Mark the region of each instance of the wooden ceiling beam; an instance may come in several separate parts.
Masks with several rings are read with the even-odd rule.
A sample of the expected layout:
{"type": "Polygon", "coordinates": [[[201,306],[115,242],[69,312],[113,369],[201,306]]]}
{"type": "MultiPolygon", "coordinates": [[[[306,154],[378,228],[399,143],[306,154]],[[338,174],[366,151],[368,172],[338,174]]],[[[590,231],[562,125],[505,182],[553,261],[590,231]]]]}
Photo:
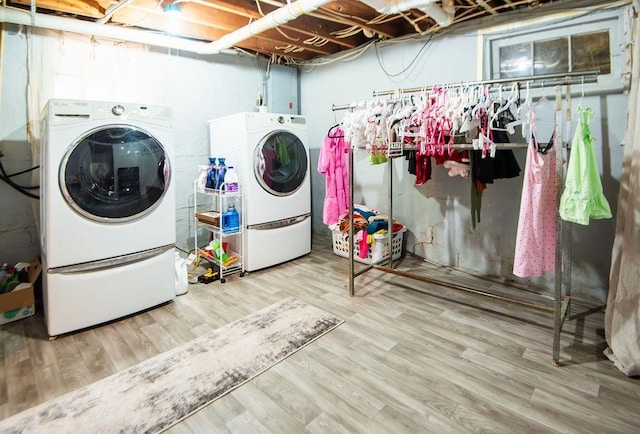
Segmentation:
{"type": "MultiPolygon", "coordinates": [[[[236,46],[260,54],[272,54],[285,58],[308,60],[361,46],[373,38],[390,39],[412,34],[439,31],[439,25],[430,25],[432,20],[412,9],[401,14],[383,15],[359,0],[334,0],[315,10],[260,34],[251,37],[236,46]],[[420,30],[426,25],[428,30],[420,30]]],[[[200,41],[213,41],[250,24],[267,14],[292,2],[300,0],[135,0],[118,9],[105,25],[121,25],[171,33],[200,41]],[[174,24],[163,14],[162,5],[176,1],[183,11],[183,18],[174,24]]],[[[61,15],[71,19],[92,20],[98,23],[113,6],[119,4],[122,0],[35,0],[37,13],[61,15]]],[[[490,16],[497,16],[503,12],[553,3],[553,0],[454,0],[457,11],[454,24],[490,16]]],[[[30,10],[32,0],[2,0],[5,6],[30,10]]]]}
{"type": "MultiPolygon", "coordinates": [[[[193,0],[180,3],[182,15],[191,21],[200,23],[207,20],[211,26],[225,29],[231,31],[250,24],[252,20],[257,20],[263,17],[255,7],[252,9],[246,6],[244,2],[240,2],[200,0],[193,0]]],[[[345,48],[354,48],[365,42],[358,38],[335,38],[331,32],[343,29],[338,26],[327,26],[309,17],[302,16],[291,22],[278,26],[284,33],[296,32],[296,37],[303,39],[318,37],[325,39],[329,42],[345,48]]],[[[131,7],[151,9],[157,2],[154,0],[137,0],[131,7]]],[[[267,4],[262,7],[262,12],[266,14],[276,9],[267,4]]]]}
{"type": "MultiPolygon", "coordinates": [[[[299,32],[308,34],[311,37],[317,36],[349,49],[360,45],[363,41],[358,38],[335,38],[331,33],[344,29],[334,24],[345,24],[343,23],[336,23],[335,20],[330,20],[334,25],[328,26],[324,23],[318,22],[317,17],[327,22],[329,17],[312,12],[299,17],[292,22],[284,24],[278,27],[287,30],[295,30],[299,32]]],[[[258,19],[263,17],[256,7],[252,8],[236,4],[239,2],[220,0],[195,0],[199,2],[202,1],[209,3],[211,7],[229,11],[234,11],[249,18],[253,18],[258,19]]],[[[265,15],[285,5],[276,1],[270,0],[269,1],[261,0],[261,11],[265,15]]],[[[255,1],[250,2],[255,5],[255,1]]]]}
{"type": "MultiPolygon", "coordinates": [[[[158,10],[141,9],[133,7],[128,7],[120,10],[112,18],[111,23],[130,27],[134,26],[154,30],[158,30],[168,33],[200,40],[209,41],[215,40],[245,24],[246,26],[246,21],[235,25],[218,25],[215,29],[208,25],[203,25],[185,20],[176,23],[167,18],[158,10]]],[[[237,46],[250,51],[256,51],[262,53],[273,53],[301,60],[309,60],[315,57],[332,54],[340,50],[340,46],[326,44],[322,47],[286,40],[276,30],[260,37],[257,36],[237,46]],[[285,47],[299,49],[304,51],[285,52],[285,47]]],[[[109,4],[101,5],[95,2],[78,1],[38,0],[37,8],[40,8],[88,18],[102,18],[109,4]]],[[[30,0],[15,0],[14,4],[29,6],[30,0]]]]}
{"type": "MultiPolygon", "coordinates": [[[[78,15],[93,18],[98,18],[104,16],[105,10],[98,2],[92,1],[60,0],[36,0],[36,7],[38,12],[42,12],[38,9],[46,9],[52,11],[78,15]]],[[[9,5],[18,5],[30,7],[32,2],[29,0],[12,0],[9,5]]]]}
{"type": "MultiPolygon", "coordinates": [[[[110,22],[125,25],[135,22],[137,27],[160,30],[167,33],[207,41],[213,41],[218,39],[239,27],[225,21],[226,24],[211,25],[209,20],[201,20],[197,13],[192,18],[187,10],[183,9],[183,17],[179,20],[171,20],[158,13],[148,13],[145,9],[130,8],[124,8],[116,13],[110,22]]],[[[314,56],[332,54],[341,50],[339,46],[328,44],[321,46],[306,44],[301,40],[295,41],[289,40],[274,29],[253,37],[242,44],[237,44],[246,49],[259,49],[264,51],[266,46],[277,53],[283,53],[286,47],[290,49],[301,49],[309,52],[314,56]]]]}
{"type": "MultiPolygon", "coordinates": [[[[331,19],[349,26],[356,26],[375,34],[379,35],[382,39],[392,39],[402,35],[402,27],[390,21],[374,25],[373,21],[381,15],[373,9],[359,1],[334,1],[323,6],[312,16],[322,19],[331,19]]],[[[399,14],[396,18],[400,18],[399,14]]]]}
{"type": "MultiPolygon", "coordinates": [[[[359,1],[355,0],[342,0],[340,1],[334,1],[316,10],[297,18],[296,22],[304,23],[304,27],[314,29],[317,25],[317,19],[339,25],[356,26],[378,34],[386,38],[391,38],[399,36],[398,27],[390,23],[372,24],[369,22],[379,16],[370,8],[359,1]]],[[[260,0],[261,6],[264,13],[270,12],[285,5],[277,0],[260,0]]],[[[344,27],[336,27],[323,32],[330,36],[333,33],[344,29],[344,27]]],[[[355,48],[368,40],[360,38],[356,44],[350,44],[349,48],[355,48]]]]}
{"type": "Polygon", "coordinates": [[[477,4],[478,4],[481,6],[488,12],[492,15],[497,15],[498,12],[493,8],[484,0],[476,0],[477,4]]]}

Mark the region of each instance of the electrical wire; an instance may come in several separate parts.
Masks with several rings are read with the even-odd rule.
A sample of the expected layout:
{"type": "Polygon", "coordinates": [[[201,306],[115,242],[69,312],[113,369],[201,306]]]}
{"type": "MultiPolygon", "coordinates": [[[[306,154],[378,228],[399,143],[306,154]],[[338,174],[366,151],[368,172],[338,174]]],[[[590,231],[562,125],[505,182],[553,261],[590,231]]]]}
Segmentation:
{"type": "Polygon", "coordinates": [[[304,44],[312,45],[316,47],[320,47],[326,45],[329,41],[328,39],[318,36],[314,36],[303,41],[304,44]]]}
{"type": "MultiPolygon", "coordinates": [[[[6,176],[10,178],[12,177],[21,175],[32,171],[40,168],[40,166],[38,165],[24,170],[9,175],[3,174],[6,176]]],[[[38,186],[30,186],[26,187],[26,186],[22,188],[31,189],[37,189],[40,187],[38,186]]],[[[0,164],[1,166],[1,161],[0,164]]]]}
{"type": "Polygon", "coordinates": [[[287,39],[288,39],[295,42],[300,41],[300,38],[295,38],[291,37],[288,35],[278,27],[275,27],[274,29],[287,39]]]}
{"type": "Polygon", "coordinates": [[[305,50],[302,48],[298,47],[294,45],[289,44],[285,46],[280,46],[276,45],[275,48],[279,50],[281,50],[285,53],[295,53],[302,52],[305,50]]]}
{"type": "MultiPolygon", "coordinates": [[[[16,190],[25,195],[34,199],[40,199],[39,196],[26,190],[33,189],[38,189],[40,186],[23,186],[16,183],[11,179],[11,177],[39,168],[39,166],[34,167],[25,171],[19,172],[11,175],[7,174],[0,159],[0,171],[3,175],[0,175],[0,179],[16,190]]],[[[1,159],[1,153],[0,156],[1,159]]]]}
{"type": "Polygon", "coordinates": [[[318,66],[323,66],[342,61],[350,61],[356,59],[366,52],[369,47],[374,43],[374,41],[370,41],[365,44],[352,50],[345,52],[339,56],[328,59],[316,59],[308,61],[301,61],[293,58],[288,60],[287,64],[296,66],[300,68],[307,68],[303,70],[308,73],[318,66]]]}
{"type": "Polygon", "coordinates": [[[413,20],[406,14],[399,10],[398,14],[406,20],[414,29],[418,34],[423,34],[423,30],[418,26],[417,21],[419,20],[413,20]]]}
{"type": "Polygon", "coordinates": [[[346,38],[354,35],[362,31],[362,28],[358,26],[355,25],[344,29],[332,32],[331,31],[331,35],[335,36],[337,38],[346,38]]]}
{"type": "Polygon", "coordinates": [[[408,71],[422,54],[424,50],[428,48],[433,38],[434,33],[431,33],[418,52],[407,66],[399,72],[393,73],[388,72],[382,62],[378,48],[378,43],[374,44],[376,56],[376,58],[381,69],[388,77],[397,77],[403,74],[408,71]]]}
{"type": "Polygon", "coordinates": [[[153,7],[144,13],[141,18],[140,18],[132,23],[126,24],[122,24],[122,27],[134,27],[139,25],[142,21],[146,20],[150,16],[155,13],[156,9],[157,9],[161,6],[164,1],[165,0],[158,0],[153,7]]]}
{"type": "MultiPolygon", "coordinates": [[[[287,39],[288,39],[295,42],[300,41],[300,38],[294,38],[289,36],[277,26],[274,29],[287,39]]],[[[261,16],[265,16],[264,12],[262,10],[259,0],[255,0],[256,5],[257,9],[261,16]]]]}

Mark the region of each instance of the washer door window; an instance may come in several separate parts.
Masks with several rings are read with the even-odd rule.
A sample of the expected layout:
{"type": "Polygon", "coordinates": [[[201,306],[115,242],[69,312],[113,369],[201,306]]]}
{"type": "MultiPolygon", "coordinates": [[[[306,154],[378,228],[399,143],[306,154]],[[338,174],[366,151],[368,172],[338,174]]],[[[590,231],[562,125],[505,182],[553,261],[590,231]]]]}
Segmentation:
{"type": "Polygon", "coordinates": [[[60,186],[67,201],[78,213],[93,220],[118,222],[132,220],[151,212],[160,202],[169,185],[170,172],[168,158],[161,144],[149,134],[132,126],[112,125],[101,127],[90,132],[70,147],[62,162],[60,170],[60,186]]]}
{"type": "Polygon", "coordinates": [[[302,142],[295,135],[285,131],[278,130],[270,133],[259,142],[254,155],[254,172],[257,180],[266,191],[276,196],[287,196],[292,194],[301,187],[307,175],[308,163],[306,150],[302,142]]]}

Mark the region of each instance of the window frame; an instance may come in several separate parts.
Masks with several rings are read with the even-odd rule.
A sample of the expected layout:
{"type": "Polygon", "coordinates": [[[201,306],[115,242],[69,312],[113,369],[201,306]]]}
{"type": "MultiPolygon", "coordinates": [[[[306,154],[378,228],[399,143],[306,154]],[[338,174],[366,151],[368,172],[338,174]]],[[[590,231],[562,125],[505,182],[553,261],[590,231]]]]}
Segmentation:
{"type": "MultiPolygon", "coordinates": [[[[626,47],[628,43],[630,32],[626,32],[625,12],[628,8],[624,7],[616,9],[589,13],[571,17],[565,15],[552,17],[544,20],[533,20],[529,23],[520,23],[517,31],[513,27],[489,30],[480,36],[483,38],[482,75],[484,80],[500,79],[500,48],[523,43],[529,43],[542,42],[553,39],[603,31],[609,31],[609,37],[611,58],[610,73],[598,75],[598,83],[584,84],[584,92],[619,92],[628,89],[630,69],[626,47]]],[[[569,62],[571,62],[571,52],[569,52],[569,62]]],[[[514,77],[514,82],[522,78],[514,77]]],[[[569,38],[569,51],[571,43],[569,38]]]]}

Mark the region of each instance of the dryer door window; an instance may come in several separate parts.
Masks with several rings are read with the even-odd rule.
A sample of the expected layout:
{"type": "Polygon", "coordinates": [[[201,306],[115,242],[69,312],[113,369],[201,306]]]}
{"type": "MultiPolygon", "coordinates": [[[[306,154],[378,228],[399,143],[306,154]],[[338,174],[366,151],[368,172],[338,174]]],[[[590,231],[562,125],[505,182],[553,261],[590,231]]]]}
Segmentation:
{"type": "Polygon", "coordinates": [[[119,222],[133,220],[150,212],[159,204],[169,185],[170,173],[168,158],[160,142],[149,134],[132,126],[110,125],[101,127],[88,133],[69,148],[61,164],[60,171],[60,186],[63,194],[70,206],[80,214],[90,219],[107,222],[119,222]]]}
{"type": "Polygon", "coordinates": [[[302,185],[307,175],[308,167],[308,162],[306,150],[302,142],[295,135],[285,131],[278,130],[270,133],[259,142],[254,155],[254,172],[257,180],[266,191],[276,196],[288,196],[297,191],[302,185]]]}

